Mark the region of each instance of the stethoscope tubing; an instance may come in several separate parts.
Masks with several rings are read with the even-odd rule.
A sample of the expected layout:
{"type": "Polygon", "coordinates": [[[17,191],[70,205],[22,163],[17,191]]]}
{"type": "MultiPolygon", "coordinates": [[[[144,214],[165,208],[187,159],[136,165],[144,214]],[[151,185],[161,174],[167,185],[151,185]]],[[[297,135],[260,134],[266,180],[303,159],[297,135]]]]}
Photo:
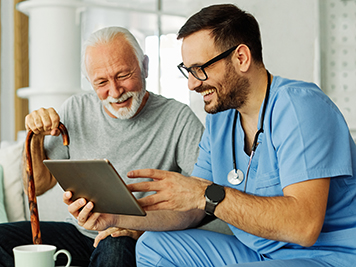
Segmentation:
{"type": "MultiPolygon", "coordinates": [[[[266,70],[268,79],[268,82],[265,96],[263,108],[261,116],[260,126],[259,130],[255,134],[253,143],[249,160],[248,167],[246,173],[246,175],[244,187],[244,192],[247,192],[246,191],[248,176],[252,160],[258,145],[258,138],[260,134],[264,132],[263,126],[265,115],[266,110],[269,97],[271,82],[271,76],[268,70],[266,70]]],[[[235,171],[236,173],[237,171],[236,163],[235,146],[235,133],[237,118],[238,112],[236,109],[235,112],[232,131],[232,143],[233,163],[233,167],[235,171]]]]}

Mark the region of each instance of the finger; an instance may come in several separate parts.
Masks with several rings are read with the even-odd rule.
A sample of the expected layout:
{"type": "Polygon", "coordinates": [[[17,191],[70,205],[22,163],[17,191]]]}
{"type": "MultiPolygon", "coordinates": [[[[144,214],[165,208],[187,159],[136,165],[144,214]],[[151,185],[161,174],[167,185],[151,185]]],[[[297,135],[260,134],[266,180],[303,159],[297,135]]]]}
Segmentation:
{"type": "Polygon", "coordinates": [[[105,231],[105,234],[106,236],[111,235],[117,231],[120,231],[121,229],[122,228],[115,227],[111,227],[109,228],[104,231],[103,230],[103,234],[105,231]]]}
{"type": "Polygon", "coordinates": [[[52,118],[51,118],[49,110],[42,108],[38,110],[37,111],[38,116],[36,117],[34,117],[35,125],[39,128],[37,129],[41,129],[44,131],[48,131],[52,130],[52,124],[53,126],[52,118]]]}
{"type": "Polygon", "coordinates": [[[166,177],[169,172],[167,171],[160,170],[154,169],[141,169],[139,170],[135,170],[128,172],[127,176],[130,178],[145,178],[158,179],[162,179],[166,177]]]}
{"type": "Polygon", "coordinates": [[[56,129],[52,129],[50,133],[52,136],[59,136],[61,133],[59,129],[60,128],[54,128],[56,129]]]}
{"type": "Polygon", "coordinates": [[[51,122],[50,129],[53,129],[58,128],[60,122],[60,118],[58,114],[54,108],[48,108],[47,111],[48,117],[49,115],[49,119],[51,122]]]}
{"type": "Polygon", "coordinates": [[[138,199],[138,202],[142,208],[146,211],[163,210],[169,210],[184,211],[195,208],[195,206],[190,206],[191,202],[189,203],[185,203],[183,199],[178,199],[173,195],[165,193],[155,193],[157,194],[150,195],[140,199],[138,199]]]}
{"type": "Polygon", "coordinates": [[[127,236],[128,230],[124,229],[120,229],[118,230],[114,231],[116,232],[111,233],[111,236],[114,237],[127,236]]]}
{"type": "Polygon", "coordinates": [[[156,183],[151,181],[149,182],[144,182],[129,184],[127,184],[128,189],[132,192],[143,192],[158,191],[162,189],[162,185],[161,185],[158,183],[156,183]]]}
{"type": "Polygon", "coordinates": [[[30,129],[30,124],[29,126],[30,122],[30,114],[28,114],[27,116],[26,114],[25,121],[25,128],[28,132],[30,129]]]}
{"type": "Polygon", "coordinates": [[[82,198],[79,199],[71,203],[68,207],[68,211],[76,218],[77,218],[81,210],[86,204],[86,200],[82,198]]]}
{"type": "Polygon", "coordinates": [[[131,233],[132,231],[125,228],[118,228],[110,234],[112,235],[110,236],[114,237],[127,236],[131,236],[131,233]]]}
{"type": "MultiPolygon", "coordinates": [[[[89,217],[91,216],[94,205],[92,202],[88,202],[82,209],[79,213],[77,217],[78,223],[80,226],[84,226],[86,223],[89,217]]],[[[82,199],[78,200],[82,203],[83,203],[84,199],[82,199]]]]}
{"type": "Polygon", "coordinates": [[[133,236],[135,231],[123,228],[121,229],[119,229],[115,231],[110,235],[113,237],[128,236],[132,237],[133,236]]]}
{"type": "Polygon", "coordinates": [[[110,235],[113,237],[128,236],[136,240],[144,233],[144,231],[134,230],[125,229],[121,229],[117,231],[110,235]]]}
{"type": "Polygon", "coordinates": [[[49,130],[52,123],[48,115],[47,116],[47,111],[43,108],[33,112],[33,122],[35,126],[36,127],[32,130],[35,132],[36,130],[40,132],[45,132],[49,130]]]}
{"type": "Polygon", "coordinates": [[[167,202],[161,202],[154,204],[143,207],[146,212],[149,211],[166,210],[171,210],[171,207],[169,203],[167,202]]]}
{"type": "Polygon", "coordinates": [[[169,201],[168,197],[164,196],[166,195],[162,193],[159,194],[155,194],[144,197],[137,200],[141,207],[145,208],[145,210],[147,206],[148,207],[155,205],[159,203],[166,202],[168,199],[169,201]]]}
{"type": "Polygon", "coordinates": [[[39,130],[36,125],[37,124],[38,126],[41,122],[37,114],[37,111],[33,111],[32,113],[28,114],[25,118],[25,124],[26,130],[30,130],[36,134],[39,134],[43,127],[41,125],[39,130]],[[34,121],[37,120],[37,122],[34,121]]]}
{"type": "Polygon", "coordinates": [[[96,248],[97,247],[99,243],[103,238],[101,238],[100,233],[95,237],[93,246],[96,248]]]}
{"type": "MultiPolygon", "coordinates": [[[[83,224],[82,226],[86,229],[88,230],[101,231],[107,228],[108,226],[103,224],[99,225],[98,222],[99,217],[103,214],[99,213],[94,213],[90,212],[87,214],[87,218],[86,220],[83,224]]],[[[79,221],[78,222],[79,224],[79,221]]]]}
{"type": "Polygon", "coordinates": [[[72,196],[72,193],[69,191],[67,191],[63,193],[63,202],[68,205],[70,205],[73,201],[71,200],[72,196]]]}
{"type": "Polygon", "coordinates": [[[114,230],[110,228],[104,231],[100,231],[96,237],[95,238],[93,246],[96,247],[97,247],[97,246],[101,240],[105,239],[107,236],[111,235],[111,233],[116,230],[114,230]]]}

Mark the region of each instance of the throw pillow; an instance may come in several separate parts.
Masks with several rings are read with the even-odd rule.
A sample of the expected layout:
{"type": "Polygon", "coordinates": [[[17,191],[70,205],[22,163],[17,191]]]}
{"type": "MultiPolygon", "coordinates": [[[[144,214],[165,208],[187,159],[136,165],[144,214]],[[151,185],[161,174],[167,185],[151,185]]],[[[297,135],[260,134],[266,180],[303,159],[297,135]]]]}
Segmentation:
{"type": "Polygon", "coordinates": [[[0,166],[0,223],[4,223],[8,222],[7,216],[4,203],[3,183],[3,169],[1,165],[0,166]]]}
{"type": "Polygon", "coordinates": [[[23,146],[23,142],[18,142],[15,144],[13,144],[0,149],[0,164],[3,168],[4,180],[4,196],[5,208],[7,213],[7,217],[9,222],[25,220],[24,199],[23,185],[22,178],[21,169],[21,165],[23,146]]]}

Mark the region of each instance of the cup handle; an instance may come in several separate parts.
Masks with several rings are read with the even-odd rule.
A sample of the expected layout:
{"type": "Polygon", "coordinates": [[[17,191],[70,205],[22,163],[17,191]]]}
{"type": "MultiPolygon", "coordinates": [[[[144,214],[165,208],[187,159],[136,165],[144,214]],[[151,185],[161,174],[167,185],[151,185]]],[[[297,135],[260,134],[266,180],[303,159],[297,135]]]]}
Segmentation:
{"type": "Polygon", "coordinates": [[[54,254],[54,261],[56,261],[57,257],[58,254],[63,253],[67,256],[68,260],[66,266],[64,267],[70,267],[71,261],[71,255],[67,250],[63,249],[59,250],[54,254]]]}

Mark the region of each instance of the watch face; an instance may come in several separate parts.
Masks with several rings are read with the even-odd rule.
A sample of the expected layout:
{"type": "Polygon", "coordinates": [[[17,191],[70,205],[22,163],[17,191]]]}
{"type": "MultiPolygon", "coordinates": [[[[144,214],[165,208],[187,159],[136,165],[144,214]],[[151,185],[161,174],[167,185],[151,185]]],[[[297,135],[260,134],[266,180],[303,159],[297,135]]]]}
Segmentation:
{"type": "Polygon", "coordinates": [[[219,202],[223,200],[225,196],[225,192],[224,187],[213,183],[214,184],[209,185],[206,190],[206,195],[211,201],[215,202],[219,202]]]}

